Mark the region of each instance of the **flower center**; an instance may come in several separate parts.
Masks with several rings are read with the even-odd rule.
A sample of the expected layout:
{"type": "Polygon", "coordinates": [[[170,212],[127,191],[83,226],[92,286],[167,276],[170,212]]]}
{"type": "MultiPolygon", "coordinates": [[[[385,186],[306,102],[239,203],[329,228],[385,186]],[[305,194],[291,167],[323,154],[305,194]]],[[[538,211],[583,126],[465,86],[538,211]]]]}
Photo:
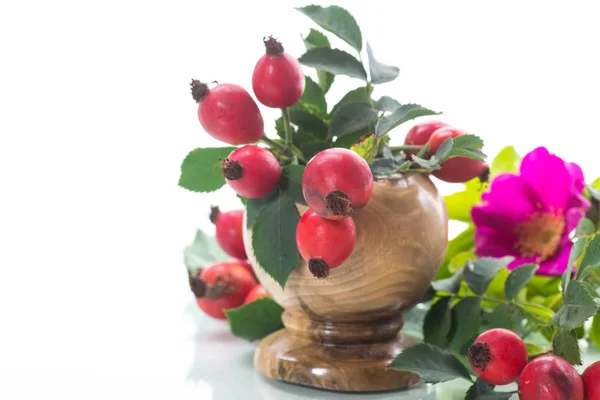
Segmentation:
{"type": "Polygon", "coordinates": [[[548,212],[536,212],[532,214],[529,221],[523,222],[517,225],[515,229],[518,239],[515,244],[515,249],[519,252],[522,257],[537,257],[536,262],[541,262],[546,260],[554,255],[559,247],[561,239],[565,226],[565,222],[562,210],[555,211],[551,210],[548,212]]]}

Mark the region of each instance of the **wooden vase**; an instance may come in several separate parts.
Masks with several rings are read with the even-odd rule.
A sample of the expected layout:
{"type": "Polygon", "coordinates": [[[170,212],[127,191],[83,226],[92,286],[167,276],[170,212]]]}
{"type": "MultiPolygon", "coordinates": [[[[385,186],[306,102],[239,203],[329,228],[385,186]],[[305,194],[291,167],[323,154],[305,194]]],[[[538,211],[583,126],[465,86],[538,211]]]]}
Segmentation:
{"type": "MultiPolygon", "coordinates": [[[[354,216],[357,229],[357,241],[354,251],[344,264],[332,270],[326,279],[316,279],[303,261],[291,274],[284,289],[257,264],[251,244],[252,231],[247,231],[244,238],[247,254],[260,281],[276,301],[285,308],[283,319],[285,328],[266,337],[259,343],[254,359],[254,367],[266,377],[297,384],[337,391],[376,391],[405,388],[420,383],[417,375],[386,368],[392,359],[415,342],[400,333],[403,322],[402,313],[421,299],[442,263],[447,243],[448,220],[444,203],[436,188],[427,176],[416,173],[376,182],[372,197],[367,206],[354,216]]],[[[306,206],[298,206],[300,214],[306,210],[306,206]]]]}

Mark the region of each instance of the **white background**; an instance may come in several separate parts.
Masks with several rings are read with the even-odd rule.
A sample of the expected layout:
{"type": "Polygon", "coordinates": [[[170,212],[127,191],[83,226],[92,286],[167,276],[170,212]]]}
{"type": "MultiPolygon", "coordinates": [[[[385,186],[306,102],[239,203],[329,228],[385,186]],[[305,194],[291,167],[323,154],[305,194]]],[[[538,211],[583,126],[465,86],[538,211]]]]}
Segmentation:
{"type": "MultiPolygon", "coordinates": [[[[276,34],[289,53],[299,56],[304,51],[300,34],[306,35],[313,23],[292,8],[311,3],[284,1],[6,1],[0,5],[0,394],[37,391],[66,394],[69,387],[96,385],[121,393],[116,383],[154,374],[158,381],[179,382],[186,367],[174,361],[173,350],[182,338],[181,317],[190,299],[181,251],[193,238],[197,226],[212,232],[207,216],[211,203],[229,209],[241,206],[228,188],[205,196],[177,187],[180,164],[187,152],[196,147],[219,146],[200,127],[188,85],[191,78],[241,84],[249,89],[253,65],[263,53],[262,36],[276,34]]],[[[598,7],[595,2],[512,1],[488,2],[374,1],[337,1],[356,16],[379,61],[400,66],[400,79],[376,89],[375,96],[389,95],[403,102],[415,102],[444,112],[444,120],[486,139],[486,152],[492,156],[504,145],[515,144],[522,154],[542,144],[566,159],[580,162],[589,180],[600,176],[597,146],[600,79],[598,7]]],[[[360,81],[338,77],[328,98],[331,106],[347,91],[360,85],[360,81]]],[[[270,134],[276,111],[261,108],[270,134]]],[[[393,132],[400,143],[409,125],[393,132]]],[[[450,185],[441,187],[445,193],[459,189],[450,185]]],[[[331,39],[333,44],[348,49],[339,40],[331,39]]]]}

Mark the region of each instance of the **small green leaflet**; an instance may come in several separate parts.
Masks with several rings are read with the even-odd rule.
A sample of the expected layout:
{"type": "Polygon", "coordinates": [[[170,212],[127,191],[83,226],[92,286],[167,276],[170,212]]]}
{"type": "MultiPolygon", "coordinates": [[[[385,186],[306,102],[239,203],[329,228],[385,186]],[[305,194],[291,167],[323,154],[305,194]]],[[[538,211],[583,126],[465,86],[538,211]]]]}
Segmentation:
{"type": "Polygon", "coordinates": [[[307,131],[314,134],[315,138],[322,139],[327,139],[328,126],[318,117],[304,110],[293,108],[289,110],[290,120],[294,125],[307,131]]]}
{"type": "Polygon", "coordinates": [[[181,166],[181,173],[179,181],[179,186],[194,192],[211,192],[220,188],[225,184],[225,180],[222,174],[221,165],[222,160],[228,157],[235,147],[224,147],[220,148],[198,148],[190,152],[184,160],[181,166]]]}
{"type": "Polygon", "coordinates": [[[305,76],[305,86],[303,94],[298,103],[292,108],[301,108],[308,112],[324,119],[327,115],[327,106],[324,92],[322,88],[308,76],[305,76]]]}
{"type": "Polygon", "coordinates": [[[595,233],[596,229],[595,225],[594,224],[590,219],[586,218],[582,218],[579,222],[576,229],[576,237],[580,238],[582,237],[591,235],[595,233]]]}
{"type": "Polygon", "coordinates": [[[501,328],[510,330],[515,331],[519,312],[517,306],[513,304],[502,303],[497,306],[489,316],[489,322],[487,327],[488,329],[497,328],[501,328]]]}
{"type": "Polygon", "coordinates": [[[521,158],[513,146],[507,146],[500,151],[496,156],[492,162],[490,169],[491,176],[495,177],[500,173],[514,173],[518,172],[521,158]]]}
{"type": "Polygon", "coordinates": [[[375,106],[378,110],[386,112],[392,112],[398,108],[402,106],[401,105],[400,103],[394,99],[388,96],[383,96],[376,102],[375,106]]]}
{"type": "Polygon", "coordinates": [[[442,168],[441,167],[437,158],[435,155],[433,156],[428,160],[419,157],[415,155],[412,156],[412,161],[419,165],[421,167],[427,170],[432,171],[438,170],[442,168]]]}
{"type": "Polygon", "coordinates": [[[478,136],[467,134],[468,135],[459,136],[455,138],[446,140],[452,140],[452,147],[448,154],[445,159],[459,156],[484,161],[486,156],[478,150],[483,147],[483,141],[478,136]]]}
{"type": "Polygon", "coordinates": [[[228,260],[230,257],[222,251],[215,238],[206,234],[202,230],[197,230],[193,243],[187,246],[184,251],[184,263],[189,270],[193,273],[199,269],[207,267],[216,262],[228,260]]]}
{"type": "Polygon", "coordinates": [[[569,257],[567,268],[565,272],[562,277],[561,283],[562,291],[565,292],[572,278],[574,265],[581,255],[582,255],[587,243],[589,240],[589,238],[580,238],[576,240],[576,241],[571,250],[569,257]]]}
{"type": "Polygon", "coordinates": [[[582,363],[580,349],[576,332],[574,330],[570,330],[563,328],[559,328],[553,340],[553,353],[558,356],[563,358],[573,365],[581,365],[582,363]]]}
{"type": "Polygon", "coordinates": [[[398,77],[399,73],[399,68],[381,63],[375,59],[372,49],[369,43],[367,41],[367,51],[369,63],[370,74],[371,80],[373,84],[380,84],[392,81],[398,77]]]}
{"type": "Polygon", "coordinates": [[[481,321],[481,299],[477,297],[466,297],[458,302],[453,308],[452,323],[453,328],[451,333],[452,337],[450,347],[455,351],[462,354],[466,353],[467,348],[478,335],[481,321]]]}
{"type": "Polygon", "coordinates": [[[375,129],[375,133],[379,138],[398,126],[410,120],[423,116],[440,114],[440,113],[433,111],[416,104],[406,104],[397,108],[389,115],[383,116],[378,122],[375,129]]]}
{"type": "Polygon", "coordinates": [[[351,146],[350,150],[355,152],[363,158],[369,163],[373,160],[376,155],[378,148],[378,139],[372,134],[365,137],[351,146]]]}
{"type": "Polygon", "coordinates": [[[306,204],[302,191],[302,179],[305,168],[304,166],[296,165],[287,165],[282,170],[282,177],[280,181],[280,186],[283,193],[292,199],[297,203],[306,204]]]}
{"type": "MultiPolygon", "coordinates": [[[[326,36],[320,32],[314,29],[310,29],[309,35],[305,38],[303,38],[306,49],[309,50],[315,48],[325,47],[330,48],[330,43],[326,36]]],[[[335,76],[329,72],[317,69],[317,74],[319,85],[323,91],[323,93],[327,93],[332,84],[334,80],[335,76]]]]}
{"type": "Polygon", "coordinates": [[[370,104],[366,103],[347,103],[342,105],[333,116],[329,130],[329,136],[342,136],[356,132],[373,125],[377,122],[378,112],[376,109],[372,108],[370,104]]]}
{"type": "Polygon", "coordinates": [[[442,279],[432,282],[432,286],[434,290],[441,292],[452,293],[456,293],[460,290],[462,279],[463,281],[463,276],[465,268],[459,269],[455,274],[447,278],[442,279]]]}
{"type": "Polygon", "coordinates": [[[395,158],[382,158],[377,159],[370,164],[371,172],[376,176],[382,176],[389,175],[393,173],[399,169],[402,164],[403,164],[404,160],[399,160],[395,158]]]}
{"type": "Polygon", "coordinates": [[[249,230],[253,227],[255,222],[263,207],[270,202],[275,200],[280,194],[278,190],[276,190],[266,197],[257,199],[248,199],[246,203],[246,226],[249,230]]]}
{"type": "Polygon", "coordinates": [[[600,348],[600,313],[596,313],[593,318],[592,325],[590,329],[589,335],[589,339],[596,347],[600,348]]]}
{"type": "Polygon", "coordinates": [[[449,333],[452,321],[450,305],[451,297],[441,297],[429,309],[424,319],[423,332],[425,342],[442,348],[446,346],[448,333],[449,333]]]}
{"type": "Polygon", "coordinates": [[[395,370],[412,372],[419,375],[424,382],[431,383],[438,383],[452,380],[457,378],[461,378],[472,381],[469,372],[459,359],[451,353],[429,344],[420,344],[403,350],[392,362],[389,367],[395,370]]]}
{"type": "Polygon", "coordinates": [[[234,336],[243,338],[247,340],[255,340],[263,337],[284,327],[281,318],[284,309],[269,297],[263,297],[242,306],[238,308],[226,310],[225,313],[229,323],[231,332],[234,336]]]}
{"type": "Polygon", "coordinates": [[[448,138],[442,143],[438,149],[435,154],[436,159],[439,160],[444,160],[450,152],[452,148],[453,144],[453,140],[452,138],[448,138]]]}
{"type": "Polygon", "coordinates": [[[581,280],[588,276],[592,272],[596,270],[600,267],[600,234],[595,234],[591,239],[588,244],[584,255],[578,270],[577,276],[577,280],[581,280]]]}
{"type": "Polygon", "coordinates": [[[532,278],[539,267],[537,264],[527,264],[520,266],[511,272],[507,279],[505,286],[505,294],[507,299],[512,300],[528,283],[532,278]]]}
{"type": "Polygon", "coordinates": [[[324,29],[334,34],[347,43],[359,52],[362,50],[362,36],[361,31],[354,17],[348,11],[341,7],[337,6],[322,7],[315,5],[308,6],[296,9],[307,16],[324,29]]]}
{"type": "Polygon", "coordinates": [[[464,278],[470,289],[477,294],[482,295],[486,290],[492,280],[500,270],[506,267],[514,258],[512,257],[505,257],[501,258],[479,258],[465,268],[464,273],[464,278]]]}
{"type": "Polygon", "coordinates": [[[536,325],[548,325],[552,324],[553,319],[555,315],[554,311],[548,308],[537,304],[530,303],[526,304],[522,304],[518,305],[523,316],[536,325]]]}
{"type": "Polygon", "coordinates": [[[370,95],[369,90],[365,87],[360,87],[350,91],[345,94],[342,98],[332,109],[330,113],[331,116],[335,115],[342,106],[348,103],[354,103],[352,102],[361,103],[370,103],[370,95]]]}
{"type": "Polygon", "coordinates": [[[564,305],[559,309],[554,317],[554,322],[563,328],[570,330],[575,329],[582,325],[598,311],[598,304],[594,301],[594,297],[589,288],[586,284],[579,281],[571,281],[568,286],[564,295],[564,305]]]}
{"type": "Polygon", "coordinates": [[[465,400],[509,400],[513,393],[497,392],[494,391],[495,386],[487,383],[481,379],[477,379],[477,380],[468,390],[465,397],[465,400]]]}
{"type": "Polygon", "coordinates": [[[367,76],[363,66],[355,57],[339,49],[323,48],[310,49],[297,60],[302,64],[311,67],[327,71],[335,75],[343,75],[367,81],[367,76]]]}
{"type": "Polygon", "coordinates": [[[299,215],[294,200],[284,195],[279,195],[278,197],[264,205],[255,221],[252,234],[252,244],[256,259],[263,270],[276,280],[283,288],[291,272],[296,269],[300,262],[300,257],[296,244],[295,232],[299,219],[299,215]]]}

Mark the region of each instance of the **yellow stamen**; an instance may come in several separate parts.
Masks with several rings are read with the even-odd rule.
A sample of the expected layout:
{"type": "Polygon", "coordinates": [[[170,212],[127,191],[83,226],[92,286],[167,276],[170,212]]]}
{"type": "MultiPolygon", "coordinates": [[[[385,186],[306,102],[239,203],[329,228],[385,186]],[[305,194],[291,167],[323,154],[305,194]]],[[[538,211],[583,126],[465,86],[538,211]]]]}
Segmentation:
{"type": "Polygon", "coordinates": [[[531,215],[529,221],[523,222],[517,225],[515,229],[518,239],[515,244],[515,249],[519,252],[522,257],[536,257],[536,262],[542,262],[553,256],[559,248],[562,234],[565,228],[565,221],[562,210],[555,211],[552,207],[549,211],[543,212],[536,212],[531,215]]]}

